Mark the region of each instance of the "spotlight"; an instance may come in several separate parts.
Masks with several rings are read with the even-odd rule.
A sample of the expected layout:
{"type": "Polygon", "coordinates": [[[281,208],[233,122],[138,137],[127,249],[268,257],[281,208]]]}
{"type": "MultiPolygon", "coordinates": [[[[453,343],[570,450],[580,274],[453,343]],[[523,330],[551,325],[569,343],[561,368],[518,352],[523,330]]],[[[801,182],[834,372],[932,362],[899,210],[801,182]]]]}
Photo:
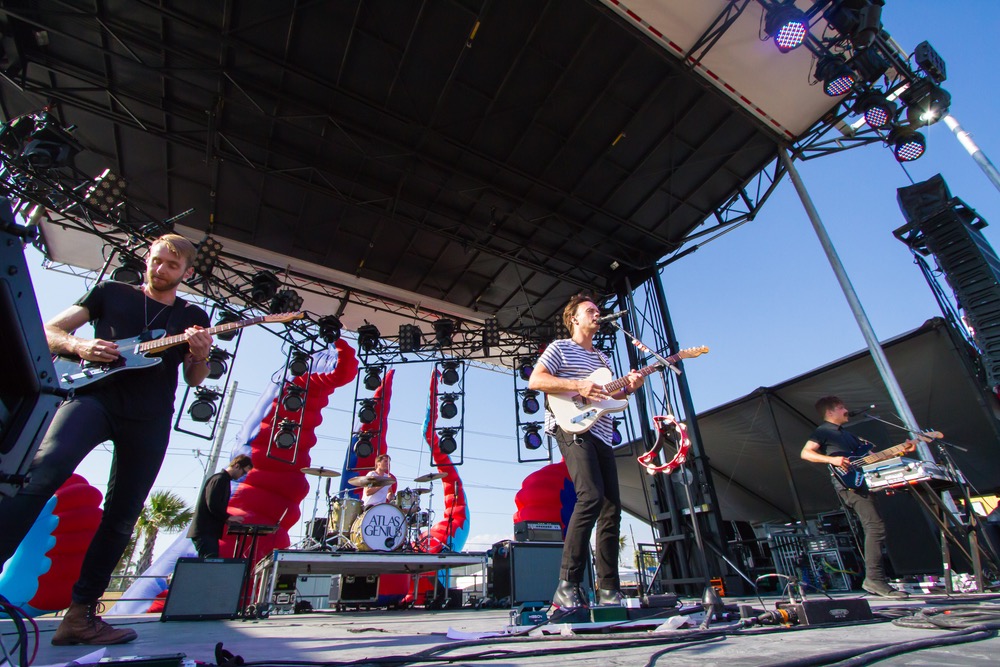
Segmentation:
{"type": "Polygon", "coordinates": [[[310,367],[310,356],[301,350],[296,350],[291,355],[287,367],[290,374],[294,377],[299,377],[307,373],[310,367]]]}
{"type": "Polygon", "coordinates": [[[617,446],[621,444],[623,439],[622,435],[620,431],[620,425],[622,420],[618,418],[612,418],[612,446],[617,446]]]}
{"type": "Polygon", "coordinates": [[[433,324],[436,342],[439,347],[444,347],[452,344],[453,337],[456,326],[456,321],[449,319],[438,319],[433,324]]]}
{"type": "Polygon", "coordinates": [[[113,173],[109,169],[105,169],[95,180],[95,184],[88,190],[85,196],[85,201],[88,205],[106,215],[121,203],[124,197],[125,189],[125,180],[113,173]]]}
{"type": "Polygon", "coordinates": [[[360,408],[358,414],[359,421],[363,424],[369,424],[375,422],[377,418],[377,413],[374,399],[364,399],[360,401],[360,408]]]}
{"type": "Polygon", "coordinates": [[[357,328],[358,345],[365,351],[370,352],[381,346],[381,334],[377,326],[367,323],[357,328]]]}
{"type": "Polygon", "coordinates": [[[299,426],[296,422],[288,419],[283,419],[280,423],[277,431],[274,436],[274,443],[277,448],[282,449],[291,449],[296,443],[297,437],[295,432],[299,426]]]}
{"type": "Polygon", "coordinates": [[[403,353],[419,351],[422,343],[422,332],[417,326],[409,324],[404,324],[399,326],[399,351],[403,353]]]}
{"type": "Polygon", "coordinates": [[[284,388],[284,395],[282,399],[282,405],[285,410],[289,412],[297,412],[304,406],[306,393],[302,387],[287,382],[284,388]]]}
{"type": "Polygon", "coordinates": [[[519,361],[518,372],[521,379],[526,382],[529,380],[532,372],[535,361],[529,357],[524,357],[519,361]]]}
{"type": "Polygon", "coordinates": [[[914,59],[919,67],[930,79],[936,83],[940,83],[946,80],[946,66],[944,60],[928,42],[924,41],[917,45],[914,52],[914,59]]]}
{"type": "Polygon", "coordinates": [[[781,53],[786,53],[796,48],[802,44],[808,31],[808,22],[805,13],[801,10],[794,6],[794,0],[782,5],[775,5],[766,12],[765,25],[765,32],[772,37],[775,45],[781,53]]]}
{"type": "MultiPolygon", "coordinates": [[[[221,310],[216,322],[216,327],[228,324],[236,323],[240,321],[240,317],[234,312],[227,310],[221,310]]],[[[215,337],[224,341],[232,341],[237,335],[240,328],[234,328],[224,332],[216,332],[215,337]]]]}
{"type": "Polygon", "coordinates": [[[381,373],[383,369],[377,366],[367,367],[365,376],[363,383],[365,388],[370,391],[375,391],[382,383],[381,373]]]}
{"type": "Polygon", "coordinates": [[[948,113],[951,100],[950,93],[926,80],[921,80],[905,91],[901,97],[906,104],[907,120],[909,125],[914,128],[930,125],[935,123],[948,113]]]}
{"type": "Polygon", "coordinates": [[[526,448],[530,450],[534,450],[539,449],[542,445],[542,436],[540,433],[540,424],[537,422],[532,422],[523,427],[525,432],[523,439],[523,443],[526,448]]]}
{"type": "Polygon", "coordinates": [[[828,96],[835,97],[843,95],[850,91],[857,80],[857,74],[847,64],[842,56],[835,55],[831,56],[825,56],[817,62],[815,73],[816,78],[824,83],[824,91],[828,96]]]}
{"type": "Polygon", "coordinates": [[[196,255],[193,264],[196,273],[207,277],[211,274],[221,251],[223,245],[217,240],[207,235],[198,246],[196,255]]]}
{"type": "Polygon", "coordinates": [[[484,350],[484,354],[488,354],[489,348],[500,346],[500,332],[499,323],[496,318],[487,318],[484,323],[484,327],[482,333],[482,342],[484,350]]]}
{"type": "Polygon", "coordinates": [[[521,405],[522,409],[525,413],[530,415],[538,412],[540,408],[540,402],[538,398],[538,392],[533,390],[524,390],[521,405]]]}
{"type": "Polygon", "coordinates": [[[279,285],[279,281],[275,275],[269,271],[261,271],[251,276],[251,282],[250,297],[255,301],[261,303],[265,303],[275,296],[279,285]]]}
{"type": "Polygon", "coordinates": [[[195,399],[191,404],[188,411],[192,419],[197,422],[208,422],[215,416],[217,408],[215,402],[221,396],[217,391],[204,387],[195,387],[195,399]]]}
{"type": "Polygon", "coordinates": [[[269,311],[272,314],[296,312],[300,310],[303,303],[303,299],[296,291],[289,289],[285,289],[276,293],[270,302],[269,311]]]}
{"type": "Polygon", "coordinates": [[[210,351],[207,361],[209,369],[208,378],[214,380],[222,378],[226,373],[228,369],[228,361],[232,355],[228,352],[219,348],[213,347],[210,351]]]}
{"type": "Polygon", "coordinates": [[[138,285],[142,283],[145,270],[145,263],[131,255],[119,255],[120,266],[113,270],[110,277],[113,280],[131,285],[138,285]]]}
{"type": "Polygon", "coordinates": [[[440,416],[444,419],[449,420],[455,418],[458,413],[458,408],[456,404],[456,400],[457,396],[454,394],[443,394],[440,398],[441,402],[440,407],[440,416]]]}
{"type": "Polygon", "coordinates": [[[359,432],[355,434],[356,438],[354,446],[354,453],[359,458],[366,458],[371,456],[374,452],[374,447],[372,441],[372,434],[368,432],[359,432]]]}
{"type": "Polygon", "coordinates": [[[460,381],[460,375],[458,370],[460,363],[457,361],[441,362],[441,380],[443,384],[450,386],[454,385],[460,381]]]}
{"type": "Polygon", "coordinates": [[[446,455],[452,455],[457,449],[457,439],[456,441],[457,429],[447,428],[439,431],[438,447],[441,452],[446,455]]]}
{"type": "Polygon", "coordinates": [[[895,118],[897,108],[895,103],[886,99],[884,95],[877,91],[873,91],[859,98],[854,107],[855,112],[863,115],[866,123],[873,129],[884,129],[890,126],[895,118]]]}
{"type": "Polygon", "coordinates": [[[892,146],[894,155],[898,162],[907,162],[915,160],[921,157],[925,150],[926,143],[923,134],[915,131],[907,127],[899,126],[891,131],[888,138],[888,143],[892,146]]]}
{"type": "Polygon", "coordinates": [[[321,339],[329,345],[335,342],[340,338],[342,329],[342,324],[339,318],[333,315],[328,315],[320,318],[317,322],[319,329],[319,335],[321,339]]]}
{"type": "Polygon", "coordinates": [[[21,155],[31,168],[38,169],[58,168],[66,165],[73,156],[83,148],[70,134],[66,129],[62,128],[48,112],[42,112],[34,115],[35,121],[34,130],[28,137],[21,155]]]}

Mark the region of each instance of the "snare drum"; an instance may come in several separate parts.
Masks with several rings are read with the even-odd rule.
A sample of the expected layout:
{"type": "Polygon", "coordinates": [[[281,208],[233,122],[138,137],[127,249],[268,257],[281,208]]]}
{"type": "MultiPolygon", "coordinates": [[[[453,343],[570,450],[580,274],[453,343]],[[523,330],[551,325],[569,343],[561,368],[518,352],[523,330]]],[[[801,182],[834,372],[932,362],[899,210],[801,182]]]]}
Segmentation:
{"type": "Polygon", "coordinates": [[[428,527],[430,524],[430,513],[426,510],[422,510],[406,516],[407,524],[412,527],[421,528],[428,527]]]}
{"type": "Polygon", "coordinates": [[[339,497],[331,501],[328,525],[329,533],[333,535],[341,534],[345,536],[349,536],[353,525],[356,519],[361,515],[363,508],[362,502],[356,499],[339,497]]]}
{"type": "Polygon", "coordinates": [[[420,494],[410,489],[405,489],[396,493],[393,504],[405,514],[410,515],[419,511],[420,499],[420,494]]]}
{"type": "Polygon", "coordinates": [[[351,541],[359,551],[393,551],[401,547],[405,537],[405,526],[404,516],[400,510],[391,504],[378,504],[370,507],[354,521],[351,532],[351,541]]]}

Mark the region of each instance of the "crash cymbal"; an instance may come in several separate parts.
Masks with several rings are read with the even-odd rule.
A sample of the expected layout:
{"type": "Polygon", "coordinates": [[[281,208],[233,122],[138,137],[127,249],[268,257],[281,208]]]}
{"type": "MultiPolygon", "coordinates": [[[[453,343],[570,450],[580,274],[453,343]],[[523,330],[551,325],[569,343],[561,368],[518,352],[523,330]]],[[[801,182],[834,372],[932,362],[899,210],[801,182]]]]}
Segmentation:
{"type": "Polygon", "coordinates": [[[413,479],[415,483],[425,483],[429,482],[447,477],[447,473],[429,473],[413,479]]]}
{"type": "Polygon", "coordinates": [[[430,493],[432,489],[428,488],[415,488],[413,489],[409,489],[413,492],[420,495],[430,493]]]}
{"type": "Polygon", "coordinates": [[[393,479],[388,477],[379,477],[357,476],[347,480],[350,485],[358,487],[362,487],[379,488],[391,485],[393,483],[393,479]]]}
{"type": "Polygon", "coordinates": [[[341,473],[330,469],[326,469],[322,467],[306,467],[301,469],[301,472],[310,475],[321,477],[327,477],[332,478],[341,476],[341,473]]]}

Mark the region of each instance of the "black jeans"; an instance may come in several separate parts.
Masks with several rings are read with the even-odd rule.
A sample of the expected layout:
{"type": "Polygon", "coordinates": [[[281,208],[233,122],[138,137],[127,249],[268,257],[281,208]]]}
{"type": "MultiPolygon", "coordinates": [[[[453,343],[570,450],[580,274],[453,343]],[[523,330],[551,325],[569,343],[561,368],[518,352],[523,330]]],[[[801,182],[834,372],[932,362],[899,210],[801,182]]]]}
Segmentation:
{"type": "Polygon", "coordinates": [[[619,586],[618,565],[621,504],[618,476],[613,448],[588,433],[575,437],[560,430],[555,436],[575,487],[576,501],[566,532],[560,571],[560,579],[577,583],[582,582],[589,553],[590,535],[596,524],[596,572],[598,588],[618,590],[619,586]]]}
{"type": "Polygon", "coordinates": [[[12,555],[53,493],[71,476],[78,465],[98,444],[111,439],[114,445],[114,453],[101,521],[84,557],[79,578],[73,588],[73,602],[88,603],[98,600],[108,587],[112,573],[126,548],[143,505],[159,471],[168,442],[172,414],[168,413],[153,420],[134,420],[108,414],[101,402],[95,398],[84,395],[75,397],[60,406],[29,468],[30,481],[13,498],[5,499],[0,507],[0,562],[6,562],[12,555]]]}
{"type": "Polygon", "coordinates": [[[219,546],[220,538],[213,536],[201,536],[199,537],[191,538],[194,545],[197,551],[198,557],[203,558],[220,558],[219,546]]]}
{"type": "Polygon", "coordinates": [[[867,489],[857,491],[840,488],[837,492],[845,506],[853,510],[860,520],[864,533],[865,539],[864,543],[865,577],[868,581],[886,582],[886,576],[884,571],[882,550],[885,540],[885,528],[884,523],[867,489]]]}

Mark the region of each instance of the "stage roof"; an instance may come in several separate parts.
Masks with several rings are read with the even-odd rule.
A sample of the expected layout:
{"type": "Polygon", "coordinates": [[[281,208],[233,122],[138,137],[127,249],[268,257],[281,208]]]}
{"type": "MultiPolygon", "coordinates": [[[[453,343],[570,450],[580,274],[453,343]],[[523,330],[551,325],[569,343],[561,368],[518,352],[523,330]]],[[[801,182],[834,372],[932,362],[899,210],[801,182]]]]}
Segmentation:
{"type": "MultiPolygon", "coordinates": [[[[49,105],[87,150],[75,158],[80,169],[94,177],[107,167],[127,180],[129,201],[160,220],[194,209],[177,227],[197,240],[207,231],[222,241],[227,258],[289,271],[335,289],[308,294],[305,306],[321,315],[338,311],[348,329],[380,316],[358,293],[410,306],[409,320],[423,311],[476,322],[495,314],[503,327],[552,322],[569,295],[585,287],[606,295],[649,278],[658,262],[729,201],[756,205],[742,188],[776,157],[778,141],[793,141],[837,103],[809,82],[812,56],[804,50],[782,55],[760,33],[762,5],[721,0],[554,1],[518,0],[172,3],[137,0],[10,0],[0,9],[7,60],[0,102],[6,120],[49,105]]],[[[48,223],[45,238],[57,261],[93,269],[103,261],[100,246],[48,223]]]]}

